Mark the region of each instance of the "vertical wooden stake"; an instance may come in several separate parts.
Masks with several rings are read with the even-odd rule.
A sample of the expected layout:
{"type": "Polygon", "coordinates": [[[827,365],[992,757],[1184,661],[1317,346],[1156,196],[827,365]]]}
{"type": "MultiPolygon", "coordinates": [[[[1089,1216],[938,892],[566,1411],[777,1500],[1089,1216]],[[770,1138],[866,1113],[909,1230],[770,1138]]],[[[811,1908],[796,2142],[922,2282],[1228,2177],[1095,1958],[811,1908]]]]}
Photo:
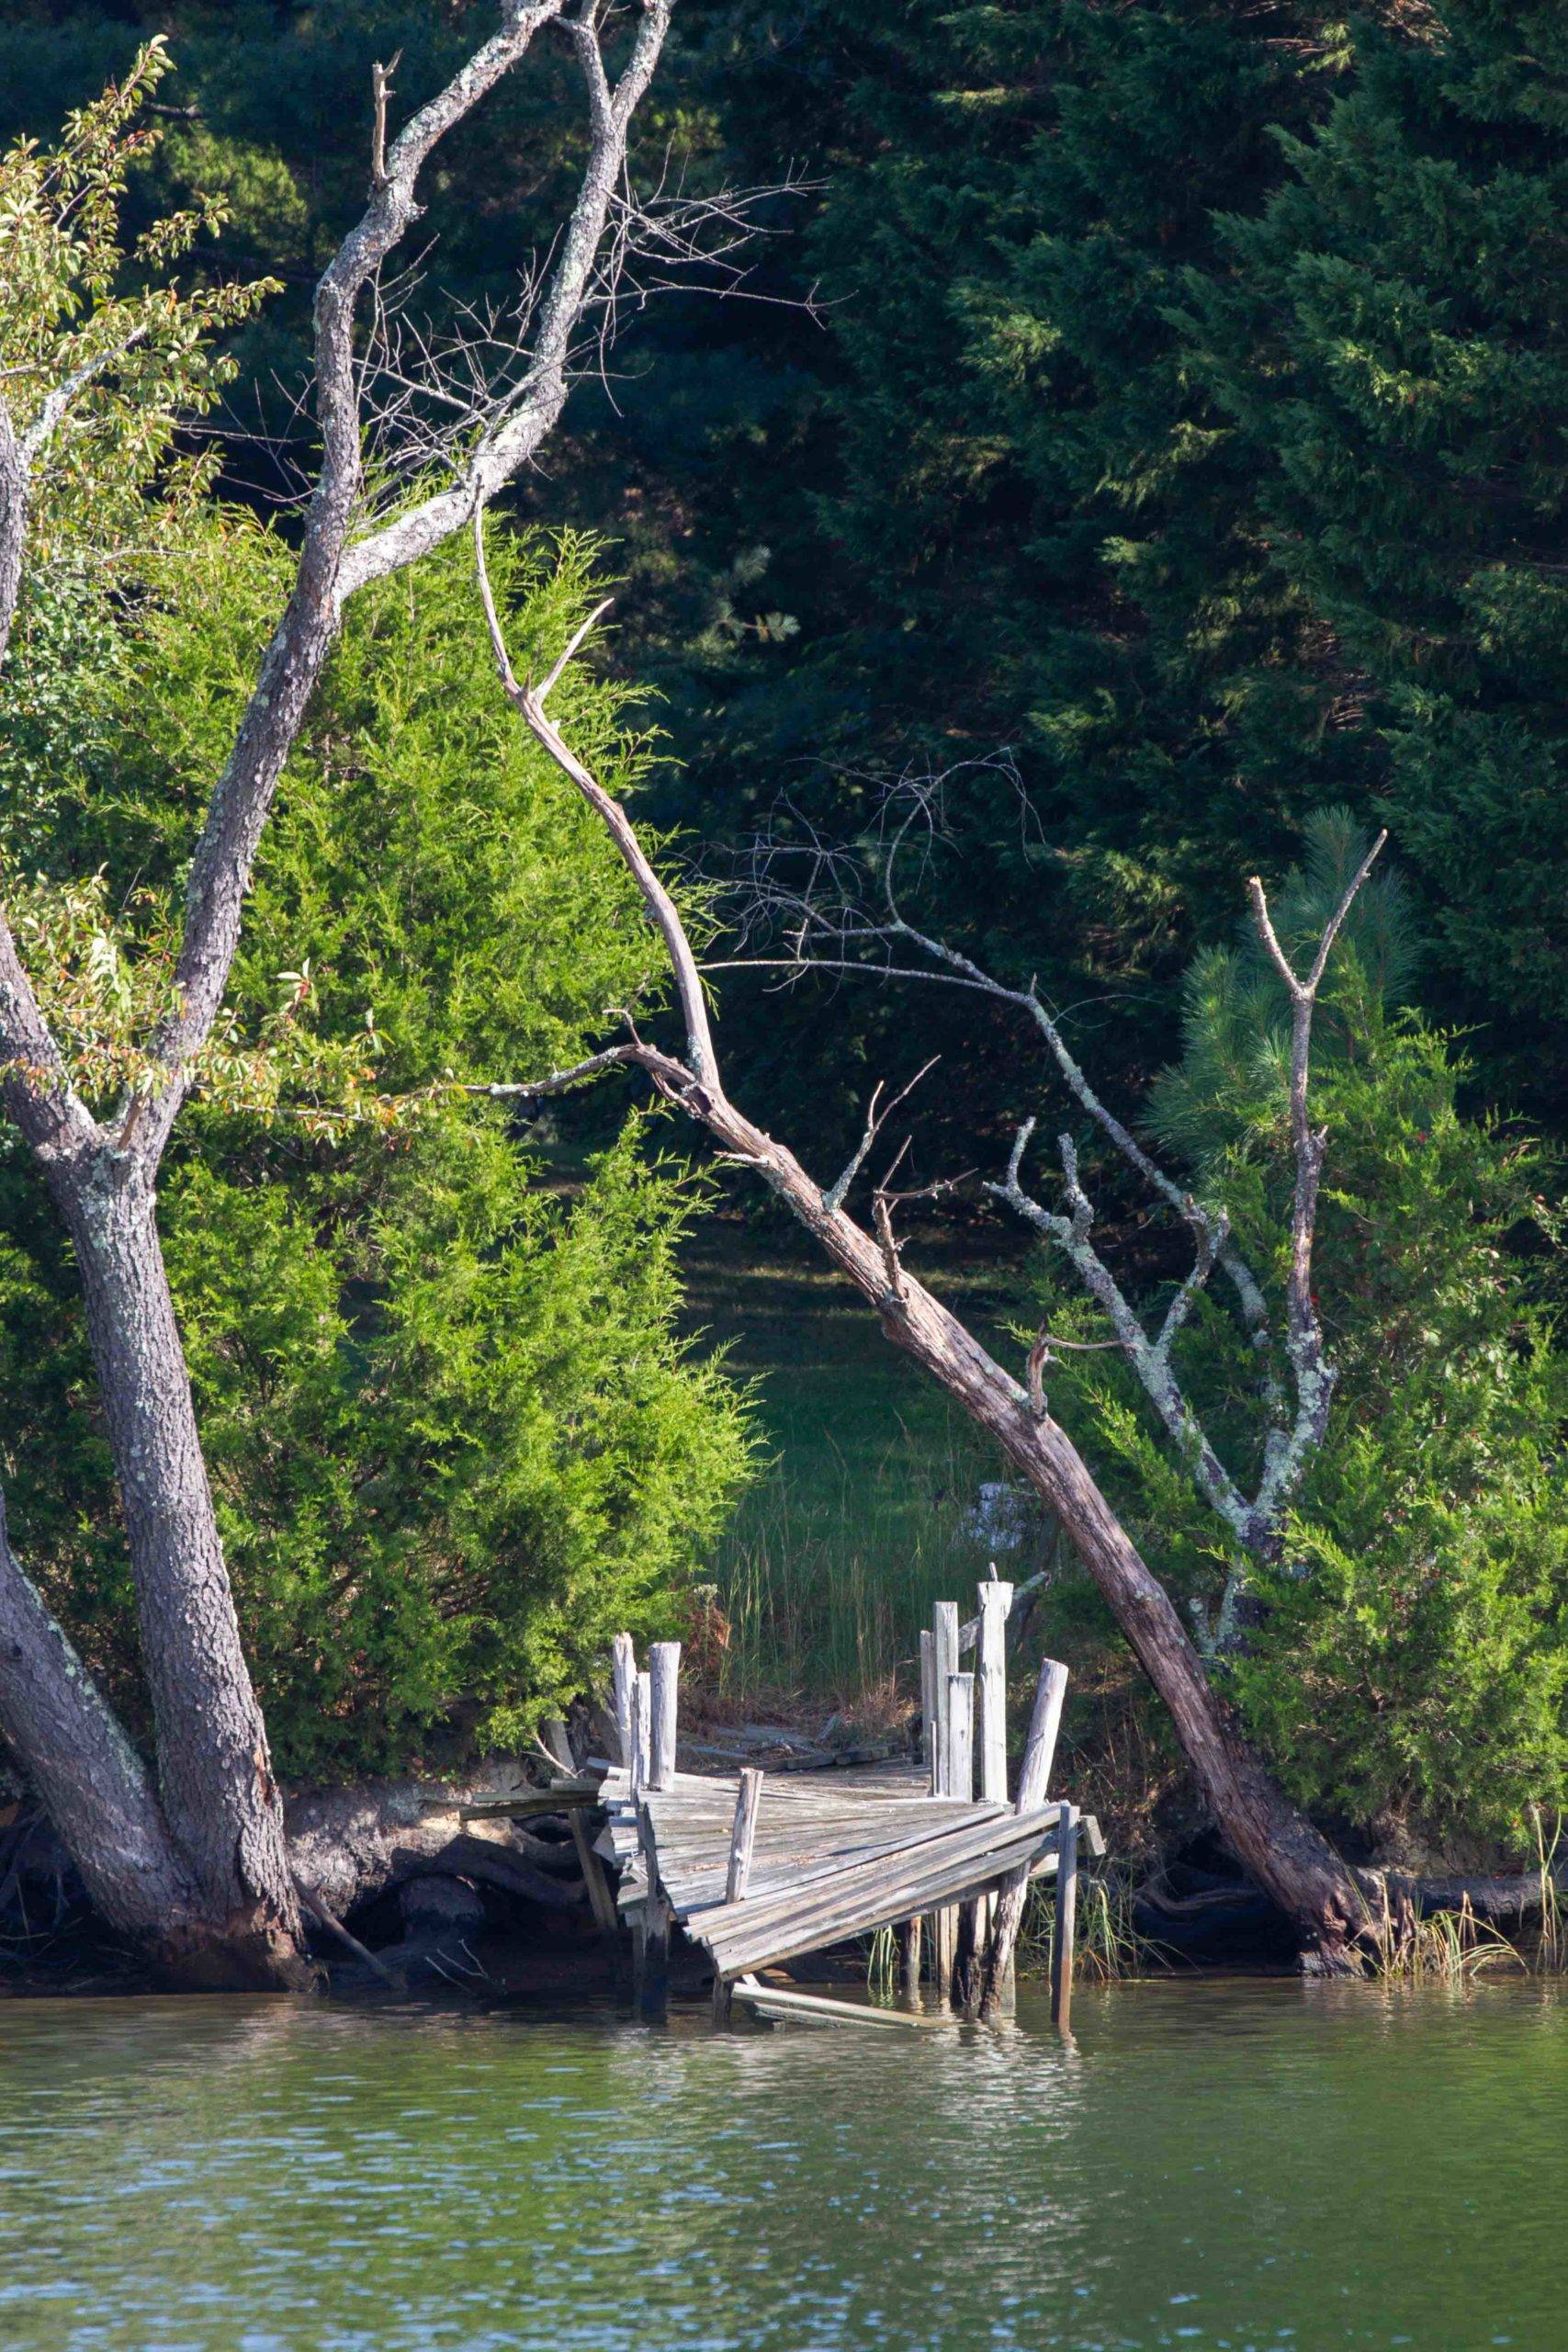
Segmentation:
{"type": "Polygon", "coordinates": [[[649,1750],[647,1784],[654,1790],[669,1789],[673,1783],[675,1773],[679,1668],[682,1645],[679,1642],[653,1643],[649,1652],[650,1670],[649,1750]]]}
{"type": "Polygon", "coordinates": [[[649,1814],[645,1804],[638,1806],[638,1839],[649,1888],[644,1907],[643,1931],[638,1944],[637,1997],[638,2013],[646,2021],[661,2022],[667,2015],[671,1911],[659,1882],[656,1845],[649,1814]]]}
{"type": "Polygon", "coordinates": [[[919,2005],[922,1948],[922,1920],[919,1915],[904,1922],[899,1930],[903,1990],[906,2000],[916,2007],[919,2005]]]}
{"type": "MultiPolygon", "coordinates": [[[[1013,1585],[992,1577],[977,1585],[978,1617],[976,1696],[976,1743],[979,1763],[979,1797],[984,1804],[1007,1804],[1007,1688],[1006,1626],[1013,1597],[1013,1585]]],[[[974,1953],[973,1968],[979,1972],[987,1963],[997,1898],[988,1893],[976,1898],[971,1908],[969,1940],[974,1953]]]]}
{"type": "Polygon", "coordinates": [[[1051,2004],[1053,2024],[1065,2033],[1070,2029],[1070,2020],[1077,1892],[1078,1830],[1077,1808],[1065,1801],[1059,1808],[1058,1862],[1055,1890],[1055,1916],[1053,1954],[1051,2004]]]}
{"type": "Polygon", "coordinates": [[[921,1756],[926,1767],[932,1793],[936,1793],[934,1751],[934,1721],[936,1713],[934,1690],[933,1635],[928,1628],[919,1634],[919,1649],[921,1707],[921,1756]]]}
{"type": "Polygon", "coordinates": [[[953,1602],[937,1602],[933,1613],[931,1664],[934,1707],[932,1755],[934,1792],[939,1794],[951,1794],[948,1773],[946,1735],[950,1677],[956,1673],[959,1665],[957,1605],[953,1602]]]}
{"type": "Polygon", "coordinates": [[[747,1893],[763,1776],[760,1768],[743,1768],[739,1775],[728,1868],[726,1898],[729,1903],[740,1900],[747,1893]]]}
{"type": "Polygon", "coordinates": [[[979,1793],[983,1803],[1007,1803],[1006,1649],[1006,1624],[1013,1596],[1013,1586],[1010,1583],[995,1579],[978,1584],[979,1626],[977,1647],[976,1693],[978,1713],[979,1793]]]}
{"type": "Polygon", "coordinates": [[[633,1704],[634,1752],[630,1773],[634,1796],[640,1796],[649,1786],[650,1768],[651,1714],[651,1679],[649,1672],[644,1670],[637,1673],[634,1683],[633,1704]]]}
{"type": "MultiPolygon", "coordinates": [[[[1044,1803],[1068,1678],[1065,1666],[1047,1658],[1042,1662],[1014,1809],[1021,1815],[1039,1811],[1044,1803]]],[[[1010,1874],[998,1894],[989,1955],[985,1970],[979,2015],[987,2019],[998,2015],[1005,2002],[1028,1885],[1028,1871],[1021,1869],[1010,1874]]]]}
{"type": "MultiPolygon", "coordinates": [[[[966,1803],[974,1802],[974,1747],[976,1677],[967,1672],[950,1675],[947,1713],[949,1795],[966,1803]]],[[[951,1947],[952,1997],[956,2007],[966,2004],[976,1961],[976,1904],[971,1900],[946,1912],[951,1947]]]]}
{"type": "Polygon", "coordinates": [[[621,1746],[620,1765],[629,1772],[632,1769],[634,1753],[632,1732],[632,1695],[636,1679],[635,1653],[631,1634],[622,1632],[615,1635],[613,1645],[613,1711],[621,1746]]]}
{"type": "Polygon", "coordinates": [[[947,1684],[947,1794],[968,1804],[974,1800],[974,1745],[976,1678],[972,1673],[950,1673],[947,1684]]]}
{"type": "MultiPolygon", "coordinates": [[[[939,1600],[933,1611],[931,1661],[935,1711],[933,1725],[933,1790],[938,1796],[950,1797],[954,1793],[952,1772],[950,1711],[953,1681],[959,1665],[957,1603],[939,1600]]],[[[940,2002],[945,2006],[951,1997],[958,1925],[957,1907],[948,1905],[931,1915],[933,1971],[940,2002]]]]}

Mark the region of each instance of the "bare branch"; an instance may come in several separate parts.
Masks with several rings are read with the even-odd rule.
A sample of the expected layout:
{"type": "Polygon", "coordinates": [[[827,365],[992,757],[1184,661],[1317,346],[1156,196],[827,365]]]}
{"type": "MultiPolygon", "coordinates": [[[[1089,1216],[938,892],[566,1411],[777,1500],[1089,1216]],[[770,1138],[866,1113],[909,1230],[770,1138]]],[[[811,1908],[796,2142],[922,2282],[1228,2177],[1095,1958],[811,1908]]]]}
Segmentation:
{"type": "MultiPolygon", "coordinates": [[[[588,101],[591,141],[580,190],[544,300],[526,371],[499,421],[484,433],[457,483],[435,492],[347,550],[335,588],[340,603],[369,582],[414,561],[464,526],[533,456],[566,402],[573,334],[592,288],[607,221],[624,173],[631,119],[651,79],[668,28],[671,0],[647,0],[630,56],[618,82],[612,86],[605,73],[594,10],[570,19],[562,15],[561,0],[542,0],[532,22],[558,17],[579,59],[588,101]]],[[[399,171],[400,137],[389,157],[391,173],[399,171]]]]}
{"type": "Polygon", "coordinates": [[[636,883],[664,941],[671,960],[686,1033],[690,1067],[686,1077],[710,1091],[717,1088],[717,1070],[703,985],[686,933],[671,898],[652,866],[626,812],[568,747],[544,708],[543,693],[557,684],[566,660],[581,644],[592,621],[576,631],[567,657],[554,664],[542,690],[518,685],[505,645],[485,564],[482,514],[475,513],[473,529],[477,568],[487,622],[502,686],[535,736],[602,820],[636,883]]]}
{"type": "MultiPolygon", "coordinates": [[[[1101,1306],[1160,1420],[1205,1498],[1244,1543],[1248,1541],[1254,1510],[1220,1460],[1180,1387],[1162,1341],[1150,1342],[1140,1319],[1092,1244],[1093,1209],[1081,1181],[1076,1147],[1066,1134],[1058,1139],[1069,1216],[1048,1211],[1022,1189],[1021,1166],[1036,1125],[1032,1117],[1016,1134],[1005,1182],[984,1187],[1064,1251],[1090,1296],[1101,1306]]],[[[1214,1261],[1206,1250],[1189,1279],[1190,1292],[1180,1310],[1183,1316],[1214,1261]]],[[[1034,1374],[1032,1351],[1032,1391],[1039,1396],[1043,1367],[1034,1374]]]]}
{"type": "Polygon", "coordinates": [[[1292,1364],[1298,1401],[1294,1422],[1284,1443],[1274,1447],[1267,1460],[1257,1508],[1270,1529],[1325,1431],[1337,1374],[1327,1358],[1313,1291],[1313,1251],[1327,1130],[1311,1125],[1309,1100],[1312,1028],[1320,989],[1335,943],[1352,905],[1387,839],[1386,830],[1373,842],[1324,928],[1306,978],[1299,978],[1278,940],[1260,878],[1249,877],[1247,888],[1260,940],[1287,989],[1292,1008],[1292,1043],[1288,1094],[1290,1127],[1295,1169],[1287,1281],[1287,1350],[1292,1364]]]}
{"type": "Polygon", "coordinates": [[[434,148],[520,62],[538,29],[561,17],[565,0],[505,0],[502,26],[389,143],[386,137],[387,76],[377,79],[370,200],[320,280],[315,305],[315,383],[323,456],[307,513],[297,577],[209,811],[187,881],[186,930],[176,969],[179,1008],[152,1042],[169,1078],[141,1120],[136,1148],[155,1165],[183,1096],[192,1061],[218,1012],[237,944],[243,897],[272,797],[349,594],[425,553],[470,517],[536,448],[565,401],[565,353],[593,271],[612,189],[623,168],[631,116],[650,78],[668,27],[670,0],[649,0],[626,70],[607,99],[591,12],[565,28],[587,70],[592,136],[587,166],[534,341],[528,394],[478,451],[463,481],[354,545],[350,537],[364,487],[364,375],[355,356],[355,304],[418,213],[416,182],[434,148]]]}
{"type": "Polygon", "coordinates": [[[401,53],[400,49],[387,65],[376,61],[372,67],[372,82],[374,114],[371,175],[373,187],[379,188],[387,186],[386,141],[389,99],[392,94],[390,77],[400,64],[401,53]]]}
{"type": "Polygon", "coordinates": [[[879,1080],[871,1097],[865,1127],[859,1144],[840,1176],[823,1193],[824,1206],[830,1212],[840,1207],[873,1146],[882,1125],[908,1096],[941,1057],[932,1056],[883,1111],[878,1108],[884,1082],[879,1080]]]}

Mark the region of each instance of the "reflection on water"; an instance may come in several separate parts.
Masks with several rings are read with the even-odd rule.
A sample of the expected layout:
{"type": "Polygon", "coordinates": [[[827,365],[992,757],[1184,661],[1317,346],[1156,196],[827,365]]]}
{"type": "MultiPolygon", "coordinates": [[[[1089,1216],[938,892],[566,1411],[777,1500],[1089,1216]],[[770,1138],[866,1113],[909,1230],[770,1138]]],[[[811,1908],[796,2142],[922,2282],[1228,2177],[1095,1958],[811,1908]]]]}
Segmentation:
{"type": "Polygon", "coordinates": [[[1568,2346],[1568,2005],[1554,1989],[1511,1984],[1455,1998],[1270,1984],[1133,1985],[1077,1998],[1076,2043],[1063,2050],[1029,2009],[1012,2035],[903,2038],[808,2029],[718,2038],[679,2020],[663,2035],[591,2016],[443,2018],[219,2001],[0,2003],[0,2345],[9,2352],[1145,2352],[1145,2347],[1415,2346],[1417,2352],[1568,2346]]]}

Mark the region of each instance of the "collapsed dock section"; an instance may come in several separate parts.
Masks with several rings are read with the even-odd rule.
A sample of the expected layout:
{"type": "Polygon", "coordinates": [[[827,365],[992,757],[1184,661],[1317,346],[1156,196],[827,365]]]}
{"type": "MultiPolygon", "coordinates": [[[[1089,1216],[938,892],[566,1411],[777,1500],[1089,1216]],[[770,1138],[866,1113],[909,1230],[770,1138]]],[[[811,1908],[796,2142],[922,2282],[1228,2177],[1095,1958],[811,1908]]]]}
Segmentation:
{"type": "Polygon", "coordinates": [[[1078,1847],[1102,1852],[1097,1823],[1047,1792],[1067,1674],[1055,1660],[1042,1663],[1015,1792],[1009,1796],[1005,1629],[1012,1589],[996,1579],[980,1587],[978,1615],[961,1626],[955,1603],[938,1603],[931,1632],[922,1637],[922,1760],[817,1771],[700,1773],[676,1769],[680,1645],[656,1644],[639,1672],[628,1635],[615,1641],[613,1720],[621,1758],[607,1769],[599,1794],[608,1820],[604,1849],[619,1869],[618,1909],[634,1934],[639,2007],[658,2016],[666,1999],[671,1931],[676,1926],[712,1960],[715,2018],[723,2022],[737,1994],[761,2008],[889,2021],[888,2014],[760,1986],[755,1973],[890,1928],[898,1933],[907,2009],[929,2022],[928,1984],[940,2015],[993,2018],[1009,2007],[1018,1933],[1032,1877],[1057,1878],[1052,2007],[1066,2022],[1078,1847]],[[960,1658],[977,1650],[977,1672],[963,1671],[960,1658]]]}

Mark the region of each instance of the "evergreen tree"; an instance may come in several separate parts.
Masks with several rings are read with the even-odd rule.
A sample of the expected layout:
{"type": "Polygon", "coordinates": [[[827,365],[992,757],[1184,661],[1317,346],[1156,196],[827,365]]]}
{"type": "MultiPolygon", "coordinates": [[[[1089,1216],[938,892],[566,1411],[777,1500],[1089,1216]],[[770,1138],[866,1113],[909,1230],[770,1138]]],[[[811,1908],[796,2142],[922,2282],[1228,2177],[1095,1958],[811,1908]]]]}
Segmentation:
{"type": "MultiPolygon", "coordinates": [[[[1528,1843],[1530,1805],[1560,1806],[1568,1793],[1568,1545],[1562,1442],[1568,1398],[1550,1317],[1507,1245],[1525,1228],[1553,1223],[1540,1193],[1548,1170],[1539,1146],[1459,1108],[1470,1070],[1449,1039],[1404,1002],[1419,944],[1397,876],[1365,889],[1346,927],[1314,1034],[1313,1118],[1329,1136],[1314,1261],[1317,1305],[1338,1377],[1326,1439],[1298,1493],[1279,1565],[1247,1563],[1157,1438],[1139,1390],[1092,1355],[1066,1363],[1054,1384],[1054,1409],[1085,1415],[1122,1468],[1117,1500],[1192,1597],[1210,1609],[1220,1580],[1240,1565],[1259,1615],[1222,1668],[1253,1733],[1297,1799],[1369,1832],[1394,1861],[1441,1847],[1461,1819],[1513,1847],[1528,1843]]],[[[1249,927],[1234,946],[1206,950],[1187,978],[1182,1056],[1152,1091],[1147,1125],[1206,1201],[1225,1206],[1247,1262],[1281,1281],[1293,1174],[1285,1106],[1290,1039],[1283,989],[1249,927]]],[[[1259,1440],[1255,1364],[1234,1322],[1208,1299],[1178,1347],[1182,1385],[1224,1458],[1240,1464],[1259,1440]]],[[[1309,861],[1275,896],[1275,921],[1285,943],[1314,938],[1367,845],[1342,811],[1308,822],[1309,861]]],[[[1063,1277],[1052,1274],[1064,1315],[1075,1311],[1063,1277]]]]}
{"type": "Polygon", "coordinates": [[[1411,37],[1369,28],[1358,37],[1357,74],[1312,137],[1282,140],[1291,175],[1258,217],[1224,224],[1224,270],[1189,285],[1191,364],[1234,429],[1239,463],[1256,473],[1255,504],[1271,573],[1321,632],[1325,724],[1375,748],[1374,788],[1421,879],[1436,934],[1429,978],[1446,1001],[1487,1023],[1476,1045],[1541,1099],[1543,1079],[1561,1086],[1560,1022],[1568,1006],[1568,720],[1561,665],[1568,608],[1561,557],[1568,495],[1568,26],[1561,8],[1515,0],[1447,0],[1411,37]]]}

